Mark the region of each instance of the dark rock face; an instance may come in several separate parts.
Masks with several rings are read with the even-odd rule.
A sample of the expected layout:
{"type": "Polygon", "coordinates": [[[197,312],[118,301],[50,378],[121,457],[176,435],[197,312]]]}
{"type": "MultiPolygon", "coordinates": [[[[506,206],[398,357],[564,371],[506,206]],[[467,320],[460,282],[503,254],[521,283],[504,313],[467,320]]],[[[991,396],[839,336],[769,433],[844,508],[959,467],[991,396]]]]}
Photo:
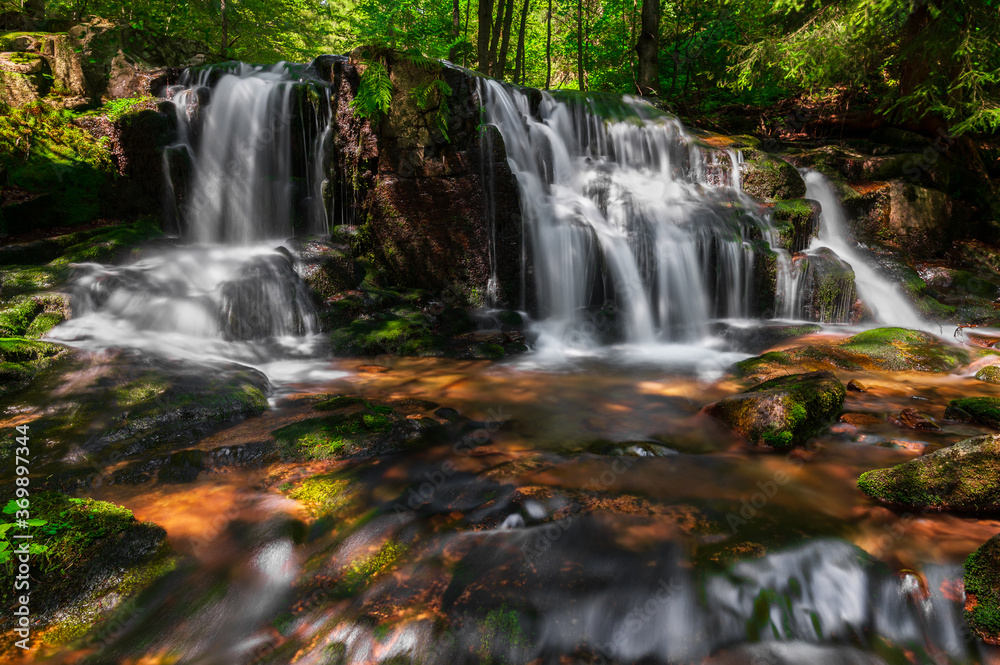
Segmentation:
{"type": "Polygon", "coordinates": [[[728,397],[706,407],[704,412],[718,419],[750,441],[755,446],[767,449],[784,450],[801,444],[825,429],[841,412],[847,391],[833,373],[824,371],[803,374],[789,375],[765,382],[743,393],[728,397]]]}
{"type": "Polygon", "coordinates": [[[481,140],[479,129],[479,104],[472,75],[435,64],[431,68],[388,55],[386,67],[395,86],[389,115],[376,122],[358,117],[350,106],[360,86],[360,73],[365,66],[358,58],[323,57],[314,62],[314,68],[333,85],[334,141],[331,170],[335,224],[359,227],[351,242],[357,257],[375,270],[381,282],[444,292],[457,305],[484,304],[495,268],[497,280],[493,292],[499,305],[514,306],[520,302],[520,223],[517,187],[499,141],[481,140]],[[422,105],[415,99],[414,90],[442,80],[452,93],[422,105]]]}
{"type": "Polygon", "coordinates": [[[853,269],[829,248],[823,248],[800,260],[804,264],[801,269],[805,271],[804,286],[806,297],[806,316],[811,320],[828,323],[849,321],[857,296],[853,269]]]}

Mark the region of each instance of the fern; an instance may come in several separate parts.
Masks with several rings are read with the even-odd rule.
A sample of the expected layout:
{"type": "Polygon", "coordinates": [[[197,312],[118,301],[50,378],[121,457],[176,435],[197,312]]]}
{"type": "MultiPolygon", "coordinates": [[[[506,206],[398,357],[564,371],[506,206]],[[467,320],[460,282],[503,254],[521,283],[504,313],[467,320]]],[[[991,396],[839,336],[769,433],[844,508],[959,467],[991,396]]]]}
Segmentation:
{"type": "Polygon", "coordinates": [[[373,60],[365,63],[365,68],[361,75],[358,91],[351,105],[356,115],[362,118],[376,121],[389,112],[392,99],[393,85],[387,69],[381,62],[373,60]]]}
{"type": "Polygon", "coordinates": [[[452,88],[443,79],[435,79],[418,85],[411,94],[418,107],[422,110],[429,109],[436,95],[438,102],[438,108],[435,119],[435,125],[446,141],[450,141],[448,133],[448,119],[450,115],[450,108],[447,100],[452,94],[452,88]]]}

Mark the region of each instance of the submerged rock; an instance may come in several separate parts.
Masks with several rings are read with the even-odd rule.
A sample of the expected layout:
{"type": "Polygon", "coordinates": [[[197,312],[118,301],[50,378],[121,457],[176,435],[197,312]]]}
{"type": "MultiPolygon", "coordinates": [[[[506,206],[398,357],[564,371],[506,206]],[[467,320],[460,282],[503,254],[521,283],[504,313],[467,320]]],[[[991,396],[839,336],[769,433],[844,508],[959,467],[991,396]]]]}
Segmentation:
{"type": "Polygon", "coordinates": [[[848,382],[847,386],[847,390],[855,392],[864,393],[868,392],[867,387],[861,382],[855,379],[853,379],[848,382]]]}
{"type": "Polygon", "coordinates": [[[989,540],[967,558],[964,568],[964,582],[966,598],[966,621],[976,634],[987,643],[995,645],[1000,644],[1000,533],[989,540]]]}
{"type": "Polygon", "coordinates": [[[907,407],[901,410],[897,417],[891,418],[891,421],[898,426],[918,430],[940,430],[940,427],[927,417],[915,409],[907,407]]]}
{"type": "Polygon", "coordinates": [[[865,494],[884,503],[910,508],[932,508],[959,512],[994,513],[1000,508],[1000,436],[989,435],[969,439],[893,467],[868,471],[859,477],[858,486],[865,494]]]}
{"type": "Polygon", "coordinates": [[[975,378],[981,381],[997,384],[1000,384],[1000,366],[993,365],[981,368],[976,374],[975,378]]]}
{"type": "Polygon", "coordinates": [[[1000,398],[992,397],[971,397],[952,400],[945,412],[945,418],[956,420],[968,421],[996,429],[1000,429],[1000,398]]]}
{"type": "Polygon", "coordinates": [[[759,447],[777,450],[785,450],[801,444],[826,429],[842,410],[846,393],[845,388],[831,372],[820,371],[781,377],[761,384],[743,393],[726,398],[704,408],[706,413],[718,419],[759,447]]]}

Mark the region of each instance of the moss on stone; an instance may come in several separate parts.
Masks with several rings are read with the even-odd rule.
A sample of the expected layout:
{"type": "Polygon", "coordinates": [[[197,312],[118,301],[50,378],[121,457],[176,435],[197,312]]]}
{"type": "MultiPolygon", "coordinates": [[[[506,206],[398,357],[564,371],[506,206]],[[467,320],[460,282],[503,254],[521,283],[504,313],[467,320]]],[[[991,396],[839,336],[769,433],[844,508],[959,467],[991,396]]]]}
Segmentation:
{"type": "Polygon", "coordinates": [[[64,353],[66,349],[56,345],[20,338],[0,338],[0,395],[23,389],[37,374],[50,365],[52,361],[64,353]]]}
{"type": "Polygon", "coordinates": [[[303,503],[307,511],[316,518],[334,511],[350,500],[347,491],[350,485],[349,480],[336,474],[328,474],[309,478],[303,481],[288,492],[289,497],[303,503]]]}
{"type": "MultiPolygon", "coordinates": [[[[363,402],[348,412],[308,419],[285,426],[272,432],[283,457],[294,459],[326,459],[342,454],[355,452],[359,446],[369,444],[393,430],[398,416],[390,408],[363,402]]],[[[351,407],[345,402],[331,410],[342,411],[351,407]]]]}
{"type": "Polygon", "coordinates": [[[784,450],[801,444],[826,429],[841,411],[847,391],[831,372],[813,372],[811,373],[783,376],[763,383],[740,394],[729,397],[707,407],[705,412],[719,419],[757,446],[777,450],[784,450]]]}
{"type": "Polygon", "coordinates": [[[945,417],[950,419],[970,421],[996,429],[1000,429],[1000,398],[992,397],[972,397],[952,400],[945,412],[945,417]]]}
{"type": "Polygon", "coordinates": [[[971,628],[982,638],[994,644],[1000,639],[1000,535],[993,537],[974,552],[969,555],[964,566],[964,583],[967,600],[965,618],[971,628]]]}
{"type": "Polygon", "coordinates": [[[859,477],[858,486],[865,494],[884,503],[911,508],[934,508],[961,512],[988,513],[998,511],[1000,505],[1000,436],[992,435],[968,439],[894,467],[868,471],[859,477]]]}
{"type": "Polygon", "coordinates": [[[27,299],[9,306],[0,310],[0,337],[19,337],[24,335],[35,318],[44,309],[41,304],[32,299],[27,299]]]}
{"type": "Polygon", "coordinates": [[[816,233],[819,214],[819,206],[815,202],[804,199],[776,200],[772,209],[772,225],[777,229],[779,243],[782,248],[790,252],[798,252],[808,247],[811,237],[816,233]]]}
{"type": "Polygon", "coordinates": [[[991,365],[982,368],[976,373],[975,378],[981,381],[996,384],[1000,384],[1000,366],[995,365],[991,365]]]}
{"type": "Polygon", "coordinates": [[[763,200],[785,200],[801,198],[805,195],[805,183],[795,167],[781,159],[759,150],[746,150],[744,154],[742,181],[744,191],[756,198],[763,200]]]}
{"type": "Polygon", "coordinates": [[[367,319],[357,319],[331,333],[330,338],[335,353],[347,355],[375,355],[391,353],[407,355],[424,355],[443,345],[443,341],[431,331],[430,319],[421,312],[413,310],[399,310],[367,319]]]}

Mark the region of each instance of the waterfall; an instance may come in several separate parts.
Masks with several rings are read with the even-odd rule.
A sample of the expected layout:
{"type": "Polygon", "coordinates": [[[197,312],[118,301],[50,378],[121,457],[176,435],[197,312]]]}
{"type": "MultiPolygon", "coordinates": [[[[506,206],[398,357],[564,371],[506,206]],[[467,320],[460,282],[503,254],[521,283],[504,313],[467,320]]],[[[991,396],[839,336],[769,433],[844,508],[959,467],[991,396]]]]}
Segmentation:
{"type": "Polygon", "coordinates": [[[178,142],[167,150],[170,155],[182,154],[190,161],[189,196],[180,207],[184,233],[194,241],[245,244],[268,238],[287,238],[297,231],[328,233],[328,217],[323,195],[325,177],[323,156],[330,131],[331,110],[325,84],[304,75],[305,70],[280,63],[266,69],[240,64],[229,70],[214,68],[185,72],[181,84],[171,91],[178,122],[178,142]]]}
{"type": "Polygon", "coordinates": [[[303,67],[280,64],[267,68],[239,64],[185,71],[180,84],[167,92],[177,115],[178,139],[165,153],[169,191],[174,193],[181,234],[190,244],[174,243],[127,266],[80,265],[71,290],[74,318],[52,331],[51,338],[71,345],[93,349],[127,346],[164,356],[199,361],[237,361],[265,369],[273,379],[280,375],[302,379],[288,364],[318,356],[323,347],[311,294],[297,273],[294,257],[281,244],[294,234],[328,234],[327,207],[324,200],[326,143],[329,139],[331,112],[327,87],[303,67]]]}
{"type": "Polygon", "coordinates": [[[844,211],[828,179],[818,172],[811,170],[802,170],[807,189],[806,197],[818,201],[822,207],[819,235],[810,245],[809,252],[813,253],[822,248],[828,248],[850,265],[854,272],[856,286],[860,297],[873,312],[880,323],[918,329],[926,328],[926,324],[907,299],[901,288],[884,277],[871,265],[870,260],[859,251],[857,244],[850,236],[846,224],[844,211]]]}
{"type": "Polygon", "coordinates": [[[538,310],[546,334],[569,345],[608,342],[594,337],[595,317],[613,316],[618,340],[640,345],[655,342],[697,342],[707,337],[710,322],[719,319],[744,319],[755,315],[754,269],[759,249],[765,249],[766,218],[753,212],[750,199],[740,192],[740,156],[734,151],[701,149],[678,122],[640,99],[576,98],[514,88],[484,78],[478,83],[486,122],[498,127],[520,190],[526,242],[529,246],[538,310]]]}

